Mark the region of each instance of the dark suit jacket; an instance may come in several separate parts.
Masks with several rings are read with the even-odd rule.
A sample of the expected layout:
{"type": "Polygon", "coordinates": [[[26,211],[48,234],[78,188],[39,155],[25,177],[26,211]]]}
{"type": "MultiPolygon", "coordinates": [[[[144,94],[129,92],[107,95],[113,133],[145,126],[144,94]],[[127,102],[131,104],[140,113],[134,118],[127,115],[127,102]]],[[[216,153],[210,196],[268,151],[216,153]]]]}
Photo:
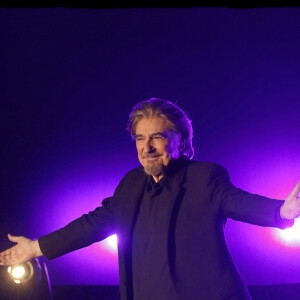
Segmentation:
{"type": "MultiPolygon", "coordinates": [[[[179,294],[178,299],[190,300],[195,299],[216,300],[227,299],[248,299],[247,292],[230,256],[224,237],[224,226],[227,218],[258,225],[283,228],[289,225],[279,218],[279,209],[284,201],[271,199],[249,193],[234,187],[231,183],[227,171],[215,163],[188,161],[184,159],[179,159],[171,165],[168,173],[170,185],[170,197],[173,202],[173,209],[169,224],[169,264],[175,281],[179,288],[179,294]],[[182,278],[189,278],[189,283],[181,286],[182,278]]],[[[113,197],[104,199],[101,207],[75,220],[63,228],[39,239],[40,249],[49,260],[104,239],[114,233],[118,233],[118,251],[119,259],[120,291],[122,300],[132,300],[131,247],[132,232],[147,179],[142,167],[138,167],[127,174],[121,181],[116,189],[113,197]]]]}

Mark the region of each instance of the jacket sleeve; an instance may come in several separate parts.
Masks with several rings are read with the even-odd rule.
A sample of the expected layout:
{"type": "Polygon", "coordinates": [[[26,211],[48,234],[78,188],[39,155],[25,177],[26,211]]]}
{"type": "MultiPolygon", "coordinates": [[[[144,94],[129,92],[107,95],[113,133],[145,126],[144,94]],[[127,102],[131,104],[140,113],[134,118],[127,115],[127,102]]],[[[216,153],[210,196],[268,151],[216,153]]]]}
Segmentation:
{"type": "Polygon", "coordinates": [[[47,235],[40,237],[38,240],[42,253],[50,260],[58,257],[78,249],[91,245],[91,244],[102,240],[111,235],[116,233],[116,204],[120,190],[120,188],[124,181],[123,179],[116,189],[113,197],[106,198],[102,201],[101,206],[92,211],[87,214],[85,214],[71,222],[66,226],[47,235]]]}
{"type": "Polygon", "coordinates": [[[280,216],[280,208],[284,201],[269,198],[247,192],[233,186],[230,180],[228,172],[221,166],[217,165],[214,169],[210,178],[209,187],[209,194],[213,205],[218,214],[225,218],[230,218],[235,220],[266,227],[277,227],[282,229],[293,226],[294,220],[283,220],[280,216]]]}

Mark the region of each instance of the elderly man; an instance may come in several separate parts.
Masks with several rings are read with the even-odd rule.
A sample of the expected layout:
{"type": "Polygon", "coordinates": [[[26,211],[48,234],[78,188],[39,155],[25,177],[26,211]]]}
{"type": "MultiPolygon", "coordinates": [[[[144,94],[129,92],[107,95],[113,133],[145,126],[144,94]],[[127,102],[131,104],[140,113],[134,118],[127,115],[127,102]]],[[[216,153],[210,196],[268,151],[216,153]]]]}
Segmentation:
{"type": "Polygon", "coordinates": [[[245,300],[251,298],[231,258],[225,242],[223,229],[227,218],[233,219],[258,225],[284,228],[292,225],[294,218],[300,215],[300,201],[298,195],[300,188],[300,182],[285,201],[271,199],[246,192],[234,187],[231,183],[227,171],[222,167],[213,163],[192,161],[193,154],[191,121],[179,107],[168,101],[153,98],[137,104],[129,116],[128,129],[135,140],[139,159],[142,166],[130,171],[121,181],[115,191],[113,197],[104,199],[101,206],[75,220],[63,228],[33,241],[26,238],[9,236],[10,240],[19,244],[1,253],[0,264],[5,265],[24,262],[34,257],[45,255],[49,260],[102,240],[117,232],[119,242],[118,246],[121,300],[201,300],[245,300]]]}

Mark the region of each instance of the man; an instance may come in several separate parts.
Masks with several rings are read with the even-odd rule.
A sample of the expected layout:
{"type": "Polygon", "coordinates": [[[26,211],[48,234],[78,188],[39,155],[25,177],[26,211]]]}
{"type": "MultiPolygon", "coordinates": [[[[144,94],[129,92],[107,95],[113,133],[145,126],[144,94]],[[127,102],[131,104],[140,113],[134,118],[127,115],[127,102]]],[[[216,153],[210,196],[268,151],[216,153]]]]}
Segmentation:
{"type": "Polygon", "coordinates": [[[104,199],[101,207],[75,220],[63,228],[33,241],[26,238],[9,236],[10,240],[19,244],[0,254],[0,265],[8,265],[24,262],[34,257],[45,255],[49,260],[104,239],[114,233],[118,233],[118,246],[120,281],[121,300],[191,300],[195,299],[212,300],[247,300],[251,299],[245,286],[231,258],[225,242],[223,229],[227,218],[238,220],[262,226],[270,226],[284,228],[292,225],[294,218],[300,215],[300,201],[298,195],[300,188],[300,181],[285,201],[271,199],[251,194],[236,188],[231,184],[226,170],[217,164],[193,161],[192,132],[191,122],[183,111],[171,102],[153,98],[137,104],[130,115],[128,123],[128,130],[135,139],[139,160],[142,166],[131,171],[123,178],[116,189],[113,197],[104,199]]]}

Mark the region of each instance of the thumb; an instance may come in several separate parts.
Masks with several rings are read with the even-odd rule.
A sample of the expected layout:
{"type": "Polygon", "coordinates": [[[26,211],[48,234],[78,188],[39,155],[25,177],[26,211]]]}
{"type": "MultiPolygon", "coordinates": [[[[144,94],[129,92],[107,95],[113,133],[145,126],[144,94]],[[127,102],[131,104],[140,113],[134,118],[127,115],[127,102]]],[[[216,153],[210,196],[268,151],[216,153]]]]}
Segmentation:
{"type": "Polygon", "coordinates": [[[18,243],[18,242],[20,238],[21,237],[10,235],[12,234],[8,234],[8,239],[13,242],[18,243]]]}

